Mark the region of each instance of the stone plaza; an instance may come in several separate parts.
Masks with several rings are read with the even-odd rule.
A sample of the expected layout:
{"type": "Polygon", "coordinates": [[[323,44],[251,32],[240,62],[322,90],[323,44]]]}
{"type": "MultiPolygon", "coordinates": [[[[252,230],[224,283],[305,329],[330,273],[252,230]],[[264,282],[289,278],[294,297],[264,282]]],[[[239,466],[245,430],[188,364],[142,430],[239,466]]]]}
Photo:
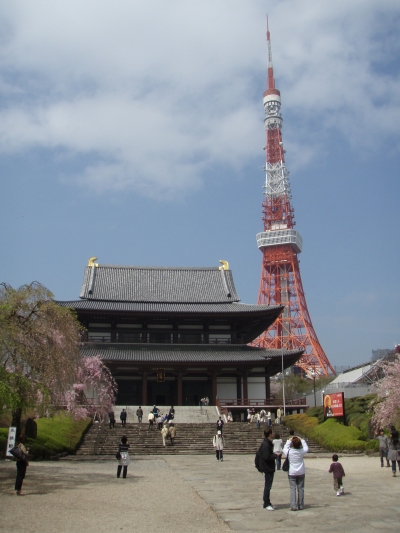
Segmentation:
{"type": "Polygon", "coordinates": [[[333,487],[332,475],[328,474],[330,454],[309,455],[306,459],[305,505],[304,511],[291,512],[289,508],[289,486],[287,476],[283,471],[276,472],[271,497],[277,509],[271,513],[262,509],[263,476],[254,468],[254,455],[225,455],[223,462],[217,462],[211,448],[209,456],[189,455],[183,456],[175,455],[161,458],[144,456],[134,457],[129,467],[127,479],[116,479],[116,462],[102,458],[90,458],[80,461],[70,458],[56,462],[32,462],[28,469],[23,488],[26,497],[17,497],[14,490],[15,463],[3,461],[0,465],[0,531],[6,533],[67,533],[81,531],[92,533],[133,531],[147,533],[191,533],[254,532],[270,530],[279,531],[346,533],[398,532],[400,528],[399,496],[400,492],[400,476],[393,478],[390,468],[380,467],[378,458],[361,455],[345,455],[340,458],[345,470],[345,495],[337,497],[333,487]]]}

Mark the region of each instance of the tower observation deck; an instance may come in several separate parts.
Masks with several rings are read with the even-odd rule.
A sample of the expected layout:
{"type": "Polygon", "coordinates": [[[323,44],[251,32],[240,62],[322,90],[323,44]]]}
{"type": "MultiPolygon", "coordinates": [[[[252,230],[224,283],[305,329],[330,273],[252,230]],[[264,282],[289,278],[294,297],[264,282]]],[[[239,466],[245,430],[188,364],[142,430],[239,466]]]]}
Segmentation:
{"type": "Polygon", "coordinates": [[[266,176],[264,187],[264,200],[262,206],[264,228],[262,232],[257,234],[257,244],[262,253],[262,267],[258,299],[258,304],[277,305],[285,305],[284,311],[271,327],[256,339],[252,344],[259,347],[281,349],[304,349],[303,355],[297,364],[307,376],[335,374],[334,370],[324,352],[315,333],[308,310],[300,275],[298,255],[302,250],[302,238],[295,228],[294,210],[291,204],[291,193],[289,179],[289,173],[286,168],[282,138],[283,119],[280,111],[281,105],[280,91],[276,89],[273,70],[270,34],[267,26],[268,64],[268,73],[267,88],[263,96],[263,101],[265,116],[264,121],[266,133],[266,161],[264,169],[266,176]]]}

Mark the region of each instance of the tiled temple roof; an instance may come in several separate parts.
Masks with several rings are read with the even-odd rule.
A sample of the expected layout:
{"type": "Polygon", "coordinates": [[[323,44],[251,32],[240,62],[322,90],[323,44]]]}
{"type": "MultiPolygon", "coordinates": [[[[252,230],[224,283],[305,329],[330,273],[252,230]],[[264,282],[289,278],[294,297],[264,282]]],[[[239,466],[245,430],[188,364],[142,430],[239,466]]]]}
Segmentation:
{"type": "Polygon", "coordinates": [[[238,302],[239,298],[236,291],[231,271],[216,268],[181,268],[133,267],[106,265],[86,266],[80,297],[84,299],[121,302],[186,303],[221,303],[238,302]]]}
{"type": "MultiPolygon", "coordinates": [[[[110,362],[152,363],[156,364],[183,363],[256,363],[262,366],[270,362],[277,363],[277,373],[281,367],[282,350],[272,350],[240,345],[190,345],[168,344],[127,344],[115,343],[93,344],[87,343],[82,346],[81,351],[83,356],[99,356],[103,361],[110,362]]],[[[284,363],[285,369],[297,361],[303,352],[298,350],[283,350],[284,363]]]]}
{"type": "Polygon", "coordinates": [[[235,302],[229,303],[188,303],[180,302],[172,303],[111,301],[97,300],[88,300],[60,301],[55,302],[62,307],[70,307],[79,310],[110,311],[144,312],[183,313],[236,313],[264,313],[269,311],[274,315],[282,311],[283,306],[254,305],[235,302]]]}

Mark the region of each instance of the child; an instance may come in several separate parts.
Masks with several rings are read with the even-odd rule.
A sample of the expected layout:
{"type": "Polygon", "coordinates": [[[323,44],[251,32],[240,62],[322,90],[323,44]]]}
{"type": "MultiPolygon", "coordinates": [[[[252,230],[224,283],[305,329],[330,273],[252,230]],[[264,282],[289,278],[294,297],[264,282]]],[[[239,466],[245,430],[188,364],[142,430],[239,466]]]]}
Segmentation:
{"type": "Polygon", "coordinates": [[[276,468],[277,470],[281,470],[281,466],[282,448],[283,442],[278,433],[275,433],[275,435],[273,441],[272,440],[273,446],[273,452],[276,456],[276,468]]]}
{"type": "Polygon", "coordinates": [[[332,463],[330,466],[329,473],[333,472],[334,486],[334,490],[336,491],[336,495],[339,496],[344,494],[344,490],[342,478],[345,476],[345,473],[341,463],[338,462],[338,455],[334,454],[332,457],[332,463]]]}

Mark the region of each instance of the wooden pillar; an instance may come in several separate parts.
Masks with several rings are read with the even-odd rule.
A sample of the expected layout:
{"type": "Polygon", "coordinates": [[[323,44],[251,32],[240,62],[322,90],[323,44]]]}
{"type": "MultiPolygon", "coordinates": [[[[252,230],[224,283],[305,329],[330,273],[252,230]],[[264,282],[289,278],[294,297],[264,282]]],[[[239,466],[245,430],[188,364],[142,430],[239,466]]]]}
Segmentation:
{"type": "Polygon", "coordinates": [[[266,399],[269,399],[271,395],[270,386],[270,378],[268,374],[265,378],[265,389],[266,399]]]}
{"type": "Polygon", "coordinates": [[[246,402],[247,404],[248,398],[248,374],[249,373],[245,372],[243,374],[243,398],[246,402]]]}
{"type": "Polygon", "coordinates": [[[145,371],[143,372],[142,381],[142,405],[146,406],[147,404],[147,372],[145,371]]]}
{"type": "Polygon", "coordinates": [[[177,404],[178,406],[182,406],[183,404],[183,396],[182,377],[182,372],[179,372],[177,378],[177,404]]]}
{"type": "Polygon", "coordinates": [[[242,399],[242,380],[240,376],[238,376],[236,382],[237,380],[237,398],[238,400],[242,399]]]}
{"type": "Polygon", "coordinates": [[[212,399],[213,405],[216,405],[217,391],[217,373],[215,372],[213,372],[212,377],[212,399]]]}

